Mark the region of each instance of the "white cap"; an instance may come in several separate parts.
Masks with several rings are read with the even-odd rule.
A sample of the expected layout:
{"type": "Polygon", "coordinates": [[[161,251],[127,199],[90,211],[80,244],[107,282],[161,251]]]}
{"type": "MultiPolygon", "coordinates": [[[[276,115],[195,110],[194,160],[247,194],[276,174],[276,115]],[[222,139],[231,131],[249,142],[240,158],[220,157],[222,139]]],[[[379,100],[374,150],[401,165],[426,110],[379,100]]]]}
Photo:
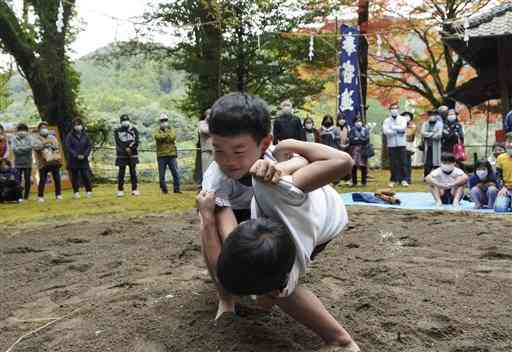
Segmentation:
{"type": "Polygon", "coordinates": [[[169,118],[167,114],[165,113],[161,113],[159,119],[159,121],[169,120],[169,118]]]}

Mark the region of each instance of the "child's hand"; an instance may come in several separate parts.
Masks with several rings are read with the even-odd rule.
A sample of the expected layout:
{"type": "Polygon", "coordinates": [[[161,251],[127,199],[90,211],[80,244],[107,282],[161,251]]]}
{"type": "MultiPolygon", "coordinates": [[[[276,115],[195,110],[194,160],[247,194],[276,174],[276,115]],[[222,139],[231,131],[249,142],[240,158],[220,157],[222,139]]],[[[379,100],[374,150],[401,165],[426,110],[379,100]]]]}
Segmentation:
{"type": "Polygon", "coordinates": [[[208,192],[204,190],[198,194],[196,198],[198,210],[203,216],[207,215],[211,215],[214,213],[216,204],[215,201],[215,193],[213,192],[208,192]]]}
{"type": "Polygon", "coordinates": [[[249,171],[252,176],[257,177],[261,179],[266,182],[277,184],[282,176],[283,176],[283,172],[279,168],[276,162],[269,160],[257,160],[253,165],[249,171]]]}
{"type": "Polygon", "coordinates": [[[499,191],[498,196],[500,197],[504,197],[508,196],[508,190],[506,186],[505,186],[499,191]]]}

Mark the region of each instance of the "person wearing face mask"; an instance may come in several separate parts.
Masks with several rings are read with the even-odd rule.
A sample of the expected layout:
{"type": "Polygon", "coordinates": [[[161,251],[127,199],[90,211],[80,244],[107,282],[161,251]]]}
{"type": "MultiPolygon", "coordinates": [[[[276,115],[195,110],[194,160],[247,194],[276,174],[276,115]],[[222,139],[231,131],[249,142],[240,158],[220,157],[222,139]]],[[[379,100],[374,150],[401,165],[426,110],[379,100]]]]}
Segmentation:
{"type": "Polygon", "coordinates": [[[361,170],[361,181],[363,187],[367,185],[368,165],[368,159],[367,150],[370,137],[369,132],[367,128],[363,126],[362,120],[358,118],[355,123],[353,128],[350,131],[350,144],[349,153],[354,161],[354,165],[352,171],[352,186],[357,186],[357,169],[361,170]]]}
{"type": "Polygon", "coordinates": [[[312,118],[308,117],[304,120],[304,127],[306,140],[307,142],[316,143],[320,143],[320,138],[318,130],[314,127],[314,121],[312,118]]]}
{"type": "Polygon", "coordinates": [[[75,119],[73,122],[73,129],[66,137],[65,143],[68,154],[68,165],[70,172],[71,180],[75,199],[80,198],[79,187],[81,181],[84,186],[86,191],[86,195],[88,198],[92,196],[92,187],[90,179],[90,173],[89,158],[92,148],[90,139],[84,130],[84,125],[81,119],[75,119]]]}
{"type": "Polygon", "coordinates": [[[24,194],[22,199],[19,199],[20,202],[29,198],[31,187],[31,178],[33,162],[33,150],[34,142],[29,134],[29,130],[27,125],[23,123],[19,123],[16,129],[16,136],[11,140],[14,157],[14,163],[17,170],[18,182],[20,184],[24,183],[24,194]]]}
{"type": "Polygon", "coordinates": [[[413,114],[410,112],[403,112],[402,114],[406,119],[407,123],[406,134],[406,150],[407,154],[406,163],[406,179],[407,183],[412,184],[412,158],[416,151],[416,147],[415,142],[416,137],[417,127],[413,120],[413,114]]]}
{"type": "Polygon", "coordinates": [[[329,115],[325,115],[322,121],[320,131],[319,130],[320,143],[327,145],[336,149],[339,149],[340,145],[341,137],[341,133],[339,128],[335,126],[333,118],[329,115]]]}
{"type": "Polygon", "coordinates": [[[386,118],[383,124],[383,132],[386,137],[390,163],[391,173],[389,187],[393,187],[398,183],[405,187],[409,186],[407,179],[406,161],[407,157],[406,146],[406,136],[407,122],[405,117],[400,115],[398,104],[395,103],[390,106],[390,116],[386,118]]]}
{"type": "Polygon", "coordinates": [[[18,180],[16,169],[12,167],[11,162],[7,159],[0,159],[0,203],[9,202],[15,202],[20,200],[22,196],[22,191],[23,189],[17,181],[18,180]]]}
{"type": "Polygon", "coordinates": [[[495,174],[496,172],[496,165],[497,159],[501,154],[506,153],[505,146],[502,144],[498,144],[498,143],[493,146],[493,153],[489,156],[487,160],[490,164],[491,165],[494,172],[495,174]]]}
{"type": "Polygon", "coordinates": [[[459,143],[464,144],[464,130],[462,124],[458,120],[456,111],[454,109],[450,109],[447,116],[446,120],[446,124],[444,126],[442,142],[442,151],[444,152],[453,153],[455,145],[459,143]]]}
{"type": "Polygon", "coordinates": [[[350,140],[349,136],[350,132],[350,127],[346,121],[342,113],[343,112],[338,112],[337,119],[337,128],[339,129],[340,133],[340,141],[339,148],[340,150],[348,152],[350,145],[350,140]]]}
{"type": "Polygon", "coordinates": [[[305,132],[302,123],[298,117],[294,116],[293,111],[293,106],[291,100],[286,100],[281,103],[281,113],[278,117],[274,122],[273,131],[273,142],[275,146],[281,141],[288,139],[305,140],[305,132]]]}
{"type": "Polygon", "coordinates": [[[447,121],[447,118],[449,110],[448,106],[444,105],[441,105],[437,110],[438,113],[444,125],[446,125],[447,121]]]}
{"type": "Polygon", "coordinates": [[[498,158],[496,162],[498,187],[500,188],[495,204],[495,212],[507,212],[512,211],[511,207],[512,189],[512,136],[507,138],[506,145],[505,143],[506,153],[501,154],[498,158]]]}
{"type": "Polygon", "coordinates": [[[0,124],[0,160],[5,159],[7,159],[9,154],[9,145],[7,135],[6,137],[5,131],[3,125],[0,124]]]}
{"type": "Polygon", "coordinates": [[[124,181],[127,166],[129,168],[132,191],[132,196],[139,196],[136,166],[139,162],[138,154],[139,136],[138,130],[131,125],[130,118],[128,115],[124,114],[120,116],[120,122],[121,126],[114,131],[114,134],[116,146],[116,166],[118,166],[118,188],[117,197],[124,197],[124,181]]]}
{"type": "Polygon", "coordinates": [[[44,193],[49,173],[51,173],[54,183],[56,199],[61,200],[62,199],[61,190],[61,173],[62,159],[61,150],[57,138],[53,135],[49,133],[48,124],[44,121],[38,124],[38,133],[34,138],[34,149],[36,153],[36,158],[39,171],[38,198],[38,202],[44,202],[44,193]]]}
{"type": "Polygon", "coordinates": [[[425,178],[430,174],[432,170],[439,167],[441,163],[441,155],[442,151],[441,144],[443,129],[443,124],[441,118],[436,111],[429,111],[427,114],[429,119],[423,123],[421,131],[422,139],[421,148],[422,146],[423,154],[424,176],[425,178]]]}
{"type": "Polygon", "coordinates": [[[452,204],[456,208],[460,208],[460,202],[464,194],[464,188],[468,180],[468,176],[460,169],[456,167],[456,161],[454,155],[449,153],[443,153],[441,157],[441,166],[430,173],[425,179],[430,188],[431,193],[436,203],[437,207],[441,208],[443,204],[448,205],[452,204]]]}
{"type": "Polygon", "coordinates": [[[160,187],[163,194],[168,194],[167,184],[165,177],[167,166],[170,170],[173,178],[173,183],[174,193],[181,193],[180,188],[180,182],[178,170],[177,159],[176,136],[176,132],[170,125],[168,116],[165,114],[161,114],[159,120],[159,129],[153,134],[156,142],[158,167],[159,167],[159,175],[160,187]]]}
{"type": "Polygon", "coordinates": [[[477,164],[475,172],[469,179],[469,187],[472,199],[475,204],[475,209],[479,209],[483,208],[490,209],[494,209],[495,201],[498,193],[496,176],[489,162],[485,160],[479,160],[477,164]]]}

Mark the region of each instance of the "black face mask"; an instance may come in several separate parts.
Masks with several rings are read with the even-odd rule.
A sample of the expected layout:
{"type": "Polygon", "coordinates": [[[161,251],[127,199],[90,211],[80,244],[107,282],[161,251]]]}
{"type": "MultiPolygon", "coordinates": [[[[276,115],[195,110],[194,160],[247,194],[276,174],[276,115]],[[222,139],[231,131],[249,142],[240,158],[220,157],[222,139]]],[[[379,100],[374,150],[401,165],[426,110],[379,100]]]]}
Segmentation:
{"type": "Polygon", "coordinates": [[[331,122],[326,122],[325,121],[324,126],[328,128],[331,127],[332,127],[333,123],[331,122]]]}

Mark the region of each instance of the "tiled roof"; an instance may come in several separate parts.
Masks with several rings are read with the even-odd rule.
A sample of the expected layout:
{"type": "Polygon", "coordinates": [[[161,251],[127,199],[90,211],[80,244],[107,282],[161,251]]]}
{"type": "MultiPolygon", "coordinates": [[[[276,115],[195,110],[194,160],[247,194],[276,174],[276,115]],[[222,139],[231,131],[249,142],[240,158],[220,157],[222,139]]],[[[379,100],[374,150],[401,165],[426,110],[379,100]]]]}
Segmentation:
{"type": "MultiPolygon", "coordinates": [[[[512,3],[507,3],[495,7],[489,11],[469,19],[469,27],[468,31],[470,37],[482,37],[493,36],[512,35],[512,3]]],[[[463,36],[464,30],[464,20],[454,22],[453,28],[463,36]]]]}

